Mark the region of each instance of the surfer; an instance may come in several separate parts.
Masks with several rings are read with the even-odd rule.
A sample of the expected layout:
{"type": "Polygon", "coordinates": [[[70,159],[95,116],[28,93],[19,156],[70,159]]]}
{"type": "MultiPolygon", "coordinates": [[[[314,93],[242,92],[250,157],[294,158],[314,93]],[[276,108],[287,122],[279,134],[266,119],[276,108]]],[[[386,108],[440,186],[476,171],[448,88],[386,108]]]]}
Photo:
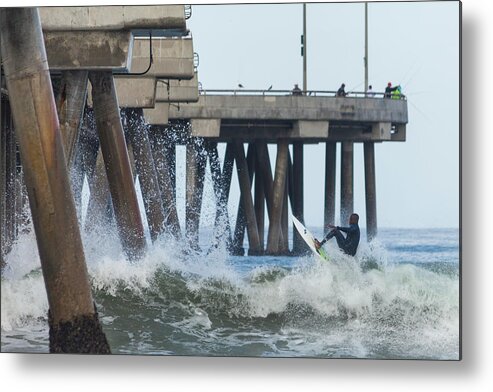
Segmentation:
{"type": "Polygon", "coordinates": [[[327,235],[321,242],[315,239],[315,246],[317,250],[326,242],[333,237],[335,237],[337,241],[339,248],[349,255],[354,256],[356,253],[359,244],[360,236],[360,230],[358,224],[359,219],[359,215],[355,213],[350,215],[349,222],[349,227],[342,227],[331,225],[331,224],[327,226],[332,229],[327,235]],[[347,233],[346,238],[341,232],[347,233]]]}

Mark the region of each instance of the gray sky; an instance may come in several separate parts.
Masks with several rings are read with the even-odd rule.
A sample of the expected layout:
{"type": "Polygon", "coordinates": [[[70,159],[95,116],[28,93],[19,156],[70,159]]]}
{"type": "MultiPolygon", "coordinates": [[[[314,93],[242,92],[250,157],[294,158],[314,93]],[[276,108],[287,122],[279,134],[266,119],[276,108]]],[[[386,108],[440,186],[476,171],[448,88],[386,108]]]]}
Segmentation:
{"type": "MultiPolygon", "coordinates": [[[[385,143],[376,145],[377,197],[378,223],[380,227],[458,227],[459,215],[459,2],[369,3],[369,79],[375,91],[382,91],[388,82],[401,85],[408,98],[409,120],[406,143],[385,143]]],[[[192,18],[188,22],[194,41],[194,50],[200,55],[199,79],[205,89],[234,89],[240,82],[248,89],[264,89],[272,84],[274,89],[291,89],[295,83],[302,84],[302,58],[300,54],[300,36],[302,32],[302,4],[233,5],[194,5],[192,18]]],[[[343,81],[349,90],[362,91],[364,83],[364,3],[313,3],[307,5],[308,88],[315,90],[336,90],[343,81]]],[[[305,222],[311,226],[323,224],[324,145],[305,146],[305,222]]],[[[364,176],[362,144],[355,146],[355,211],[359,213],[365,226],[364,176]]]]}

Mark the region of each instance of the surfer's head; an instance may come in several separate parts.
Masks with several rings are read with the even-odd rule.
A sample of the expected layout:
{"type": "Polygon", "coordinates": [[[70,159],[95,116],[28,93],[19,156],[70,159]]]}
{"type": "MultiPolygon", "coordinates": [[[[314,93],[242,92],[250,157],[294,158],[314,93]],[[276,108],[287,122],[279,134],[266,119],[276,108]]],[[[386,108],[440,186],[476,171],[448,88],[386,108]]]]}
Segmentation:
{"type": "Polygon", "coordinates": [[[354,213],[350,215],[349,220],[349,224],[358,224],[359,220],[359,215],[355,213],[354,213]]]}

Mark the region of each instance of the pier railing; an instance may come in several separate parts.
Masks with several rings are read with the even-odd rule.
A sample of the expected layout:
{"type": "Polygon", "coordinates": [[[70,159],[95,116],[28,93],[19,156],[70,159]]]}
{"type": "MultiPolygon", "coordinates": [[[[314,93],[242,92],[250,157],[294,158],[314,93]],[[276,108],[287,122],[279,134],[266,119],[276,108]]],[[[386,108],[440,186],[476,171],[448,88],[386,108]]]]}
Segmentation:
{"type": "MultiPolygon", "coordinates": [[[[337,97],[337,91],[325,90],[309,90],[305,93],[297,94],[293,94],[293,90],[277,90],[267,89],[263,90],[253,89],[242,89],[244,88],[236,89],[205,89],[199,88],[199,94],[204,96],[209,95],[240,95],[269,96],[294,96],[333,97],[342,99],[345,97],[337,97]]],[[[346,93],[346,98],[385,98],[385,92],[377,92],[367,93],[359,91],[350,91],[346,93]]],[[[401,94],[397,97],[386,98],[389,99],[395,99],[406,100],[405,94],[401,94]]]]}

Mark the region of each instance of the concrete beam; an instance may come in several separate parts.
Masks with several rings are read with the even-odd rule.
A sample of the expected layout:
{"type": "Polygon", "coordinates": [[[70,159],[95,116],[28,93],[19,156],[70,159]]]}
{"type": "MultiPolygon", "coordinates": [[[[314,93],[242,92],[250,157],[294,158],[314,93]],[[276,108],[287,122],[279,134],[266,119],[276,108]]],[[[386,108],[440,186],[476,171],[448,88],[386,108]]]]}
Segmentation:
{"type": "Polygon", "coordinates": [[[143,108],[144,117],[147,123],[151,125],[167,125],[168,121],[169,103],[155,103],[154,108],[143,108]]]}
{"type": "Polygon", "coordinates": [[[155,6],[97,6],[75,7],[39,7],[40,12],[42,27],[44,31],[84,31],[97,29],[102,30],[158,29],[186,29],[185,12],[183,5],[160,5],[155,6]]]}
{"type": "Polygon", "coordinates": [[[291,137],[296,138],[296,137],[303,138],[327,138],[329,135],[329,121],[307,121],[301,120],[294,122],[291,137]]]}
{"type": "Polygon", "coordinates": [[[155,106],[156,84],[156,80],[154,77],[140,76],[130,76],[128,77],[115,77],[115,88],[117,93],[118,103],[119,107],[128,108],[152,108],[155,106]]]}
{"type": "MultiPolygon", "coordinates": [[[[183,79],[192,79],[195,75],[194,71],[193,52],[193,42],[191,38],[167,38],[160,37],[152,39],[153,64],[146,75],[160,78],[183,79]]],[[[150,42],[149,38],[143,37],[135,37],[133,43],[132,58],[130,72],[135,73],[146,71],[149,65],[150,49],[150,42]]]]}
{"type": "Polygon", "coordinates": [[[389,122],[378,122],[380,123],[373,124],[372,127],[372,139],[384,141],[385,140],[391,140],[391,123],[389,122]]]}
{"type": "Polygon", "coordinates": [[[197,137],[219,137],[220,131],[221,119],[192,119],[191,124],[192,136],[197,137]]]}
{"type": "Polygon", "coordinates": [[[395,130],[394,133],[391,134],[391,140],[394,141],[400,141],[405,142],[406,140],[406,125],[404,124],[398,124],[395,126],[395,130]]]}
{"type": "Polygon", "coordinates": [[[131,32],[127,31],[44,31],[44,38],[50,71],[69,70],[109,70],[126,71],[130,63],[129,56],[131,52],[132,36],[131,32]]]}
{"type": "Polygon", "coordinates": [[[179,103],[184,102],[186,103],[191,102],[196,102],[199,100],[198,81],[197,73],[195,73],[193,78],[189,80],[181,79],[183,80],[158,80],[156,91],[156,102],[175,102],[179,103]]]}
{"type": "Polygon", "coordinates": [[[381,122],[388,122],[400,124],[408,123],[407,101],[403,100],[378,99],[372,98],[339,98],[323,96],[295,96],[233,95],[204,95],[200,96],[198,102],[185,105],[180,105],[180,109],[174,107],[170,111],[170,119],[205,118],[239,119],[274,120],[296,121],[301,120],[321,121],[362,122],[372,123],[381,122]]]}

